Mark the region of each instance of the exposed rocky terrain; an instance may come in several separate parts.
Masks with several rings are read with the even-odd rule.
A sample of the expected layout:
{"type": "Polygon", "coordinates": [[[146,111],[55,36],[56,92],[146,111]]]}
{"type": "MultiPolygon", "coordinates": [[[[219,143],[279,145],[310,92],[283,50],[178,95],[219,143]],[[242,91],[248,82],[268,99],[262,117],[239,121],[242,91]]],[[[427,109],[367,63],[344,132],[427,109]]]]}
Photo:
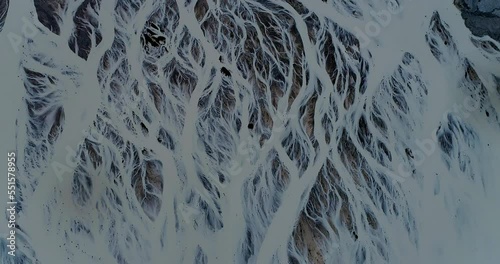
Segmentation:
{"type": "Polygon", "coordinates": [[[500,1],[496,0],[455,0],[455,4],[462,10],[462,17],[464,18],[466,25],[471,31],[474,35],[481,36],[488,35],[494,39],[500,40],[500,1]]]}

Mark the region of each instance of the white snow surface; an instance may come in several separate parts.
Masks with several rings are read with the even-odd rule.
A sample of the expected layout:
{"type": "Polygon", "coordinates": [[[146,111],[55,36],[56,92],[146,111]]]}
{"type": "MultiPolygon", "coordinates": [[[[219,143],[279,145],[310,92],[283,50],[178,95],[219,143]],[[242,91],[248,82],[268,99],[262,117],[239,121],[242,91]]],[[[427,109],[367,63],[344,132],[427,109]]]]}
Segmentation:
{"type": "MultiPolygon", "coordinates": [[[[466,27],[453,1],[415,0],[298,0],[276,1],[226,0],[125,0],[59,1],[57,32],[40,22],[33,1],[10,1],[6,22],[0,35],[2,60],[2,82],[9,84],[15,109],[3,106],[3,116],[15,115],[17,125],[10,119],[18,161],[18,212],[17,257],[7,256],[6,239],[0,240],[0,263],[259,263],[500,263],[500,120],[500,44],[489,37],[474,37],[466,27]],[[10,31],[22,36],[23,17],[32,22],[38,33],[24,35],[17,54],[7,36],[10,31]],[[76,16],[83,9],[84,18],[76,16]]],[[[6,232],[4,221],[0,231],[6,232]]]]}

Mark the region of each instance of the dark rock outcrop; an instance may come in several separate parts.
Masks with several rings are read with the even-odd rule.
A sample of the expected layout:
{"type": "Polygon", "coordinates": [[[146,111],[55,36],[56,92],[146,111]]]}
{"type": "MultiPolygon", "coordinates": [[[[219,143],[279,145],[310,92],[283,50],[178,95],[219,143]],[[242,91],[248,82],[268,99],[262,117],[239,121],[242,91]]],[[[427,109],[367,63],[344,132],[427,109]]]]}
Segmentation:
{"type": "Polygon", "coordinates": [[[482,36],[487,35],[496,40],[500,42],[500,1],[496,0],[455,0],[454,3],[461,11],[465,24],[471,31],[474,35],[478,36],[482,36]]]}
{"type": "Polygon", "coordinates": [[[5,18],[6,20],[9,4],[9,0],[0,0],[0,33],[3,29],[3,27],[5,23],[5,18]]]}

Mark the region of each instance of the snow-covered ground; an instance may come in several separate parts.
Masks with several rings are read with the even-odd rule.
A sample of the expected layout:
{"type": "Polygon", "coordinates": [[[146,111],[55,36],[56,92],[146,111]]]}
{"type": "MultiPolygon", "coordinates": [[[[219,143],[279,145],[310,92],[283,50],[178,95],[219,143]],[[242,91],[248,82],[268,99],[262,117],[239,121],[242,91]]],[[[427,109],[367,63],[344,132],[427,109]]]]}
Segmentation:
{"type": "MultiPolygon", "coordinates": [[[[158,1],[148,0],[34,1],[10,1],[6,22],[0,34],[2,63],[1,77],[4,94],[2,98],[2,145],[17,152],[19,203],[16,259],[7,254],[6,239],[0,240],[0,263],[329,263],[497,263],[500,258],[500,174],[497,169],[500,162],[500,43],[488,37],[472,37],[453,1],[411,0],[316,1],[304,0],[270,1],[228,0],[158,1]]],[[[0,234],[9,231],[2,217],[0,234]]],[[[7,195],[2,193],[1,202],[6,203],[7,195]]]]}

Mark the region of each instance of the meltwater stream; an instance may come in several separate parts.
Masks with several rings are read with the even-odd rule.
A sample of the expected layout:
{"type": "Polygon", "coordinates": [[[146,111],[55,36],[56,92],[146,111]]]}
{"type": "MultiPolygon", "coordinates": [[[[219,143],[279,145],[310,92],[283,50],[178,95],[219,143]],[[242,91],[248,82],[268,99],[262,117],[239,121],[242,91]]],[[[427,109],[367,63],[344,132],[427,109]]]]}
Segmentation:
{"type": "Polygon", "coordinates": [[[17,117],[16,148],[18,159],[18,249],[14,258],[7,254],[6,240],[0,240],[0,263],[131,263],[438,263],[498,263],[500,256],[500,174],[498,168],[500,161],[500,44],[487,36],[472,36],[453,1],[413,0],[286,0],[282,1],[240,0],[66,0],[2,1],[0,7],[1,39],[9,39],[17,60],[4,67],[17,70],[23,96],[17,117]],[[14,39],[9,33],[23,26],[32,33],[14,39]]]}

